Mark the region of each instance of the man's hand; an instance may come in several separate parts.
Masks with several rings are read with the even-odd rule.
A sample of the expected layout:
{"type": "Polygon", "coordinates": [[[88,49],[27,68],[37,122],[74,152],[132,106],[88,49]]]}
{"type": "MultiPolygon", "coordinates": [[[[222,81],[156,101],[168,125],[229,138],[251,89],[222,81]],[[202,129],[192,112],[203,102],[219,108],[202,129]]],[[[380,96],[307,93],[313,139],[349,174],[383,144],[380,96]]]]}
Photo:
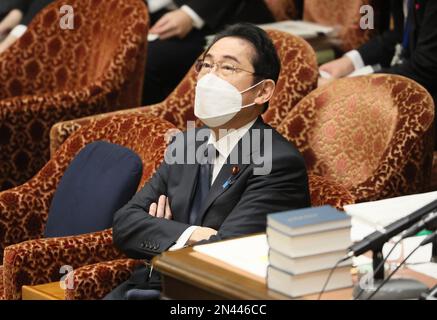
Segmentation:
{"type": "Polygon", "coordinates": [[[22,19],[23,15],[23,14],[20,10],[16,9],[14,9],[8,13],[4,19],[0,21],[0,35],[7,35],[5,34],[19,24],[22,19]]]}
{"type": "Polygon", "coordinates": [[[172,219],[172,214],[168,199],[165,195],[161,195],[159,198],[158,203],[152,203],[149,208],[149,214],[152,216],[159,218],[164,218],[170,220],[172,219]]]}
{"type": "Polygon", "coordinates": [[[0,54],[7,50],[7,49],[15,43],[18,39],[18,38],[10,34],[0,43],[0,54]]]}
{"type": "Polygon", "coordinates": [[[173,37],[178,37],[182,39],[193,29],[193,22],[190,16],[180,9],[178,9],[165,14],[161,17],[149,31],[149,33],[154,34],[158,34],[160,39],[163,40],[173,37]]]}
{"type": "Polygon", "coordinates": [[[354,66],[352,60],[346,56],[343,57],[335,60],[322,65],[320,68],[321,71],[324,71],[328,73],[334,78],[341,78],[345,76],[346,76],[354,71],[354,66]]]}
{"type": "Polygon", "coordinates": [[[198,227],[191,235],[187,242],[188,245],[191,245],[196,243],[202,240],[207,240],[212,236],[217,234],[217,231],[211,228],[205,227],[198,227]]]}
{"type": "Polygon", "coordinates": [[[336,79],[332,78],[328,78],[330,79],[322,78],[320,77],[318,80],[318,87],[321,87],[333,81],[334,80],[336,79]]]}

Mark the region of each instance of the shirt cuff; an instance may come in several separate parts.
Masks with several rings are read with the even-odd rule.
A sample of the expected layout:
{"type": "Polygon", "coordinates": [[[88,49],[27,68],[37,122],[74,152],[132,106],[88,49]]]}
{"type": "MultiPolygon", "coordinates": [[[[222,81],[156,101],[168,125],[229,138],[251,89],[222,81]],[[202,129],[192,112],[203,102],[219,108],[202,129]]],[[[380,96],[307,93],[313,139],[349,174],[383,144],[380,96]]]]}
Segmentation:
{"type": "Polygon", "coordinates": [[[363,68],[365,65],[363,60],[360,54],[357,50],[353,50],[348,52],[344,55],[347,57],[351,60],[354,66],[355,70],[357,70],[363,68]]]}
{"type": "Polygon", "coordinates": [[[193,24],[193,26],[197,29],[202,29],[205,24],[205,21],[192,9],[188,6],[187,5],[183,5],[180,9],[184,11],[187,15],[189,15],[192,20],[193,24]]]}
{"type": "Polygon", "coordinates": [[[17,38],[17,39],[22,37],[23,35],[27,30],[27,26],[23,25],[17,25],[11,30],[10,35],[11,35],[17,38]]]}
{"type": "Polygon", "coordinates": [[[199,227],[197,226],[191,226],[187,228],[178,239],[175,244],[168,249],[168,251],[172,251],[177,250],[183,248],[191,236],[194,231],[199,227]]]}

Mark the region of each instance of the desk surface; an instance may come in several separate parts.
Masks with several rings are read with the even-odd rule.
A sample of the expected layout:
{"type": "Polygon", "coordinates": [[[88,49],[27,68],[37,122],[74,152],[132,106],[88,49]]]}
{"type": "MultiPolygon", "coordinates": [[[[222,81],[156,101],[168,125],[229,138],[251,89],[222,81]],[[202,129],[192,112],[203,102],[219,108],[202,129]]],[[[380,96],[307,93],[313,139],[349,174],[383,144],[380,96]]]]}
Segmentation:
{"type": "MultiPolygon", "coordinates": [[[[153,263],[154,267],[162,273],[162,290],[165,297],[172,299],[234,299],[253,300],[290,299],[289,297],[279,294],[268,289],[264,278],[260,278],[228,265],[218,260],[206,256],[200,253],[196,252],[191,248],[186,248],[181,250],[170,252],[166,252],[159,256],[154,258],[153,263]]],[[[437,284],[437,279],[406,269],[403,269],[399,272],[398,277],[408,277],[416,279],[431,287],[437,284]]],[[[321,299],[338,300],[348,300],[352,299],[352,288],[348,288],[324,293],[321,299]]],[[[314,294],[300,298],[308,300],[317,299],[318,295],[314,294]]]]}
{"type": "Polygon", "coordinates": [[[25,300],[64,300],[65,292],[60,286],[60,281],[56,282],[32,286],[22,286],[22,299],[25,300]]]}

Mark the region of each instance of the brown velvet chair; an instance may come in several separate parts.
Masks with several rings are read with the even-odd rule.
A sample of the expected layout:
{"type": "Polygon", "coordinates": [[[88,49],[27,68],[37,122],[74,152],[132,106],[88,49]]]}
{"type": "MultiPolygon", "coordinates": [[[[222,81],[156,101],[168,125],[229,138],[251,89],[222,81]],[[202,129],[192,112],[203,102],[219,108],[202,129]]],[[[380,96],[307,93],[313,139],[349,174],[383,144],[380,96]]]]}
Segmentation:
{"type": "Polygon", "coordinates": [[[305,0],[304,5],[303,20],[313,22],[337,28],[337,45],[340,51],[346,52],[356,48],[368,41],[376,32],[381,26],[379,25],[380,19],[379,15],[381,12],[382,1],[376,0],[332,0],[328,1],[324,0],[305,0]],[[362,15],[359,8],[364,5],[371,5],[375,13],[375,29],[364,29],[360,28],[360,20],[362,15]]]}
{"type": "MultiPolygon", "coordinates": [[[[70,265],[74,267],[74,288],[65,290],[65,298],[74,300],[91,299],[101,299],[114,288],[128,278],[135,267],[143,261],[127,259],[112,245],[112,235],[110,229],[92,234],[68,237],[32,240],[9,246],[5,250],[5,255],[3,268],[3,287],[4,293],[3,298],[10,299],[19,299],[21,295],[21,285],[44,283],[60,279],[59,268],[64,265],[70,265]]],[[[342,209],[344,205],[354,203],[354,198],[343,186],[322,177],[310,175],[309,180],[312,206],[320,206],[326,204],[342,209]]],[[[70,147],[73,142],[70,138],[57,154],[56,159],[70,147]]],[[[0,266],[0,280],[2,276],[2,271],[0,266]]],[[[0,204],[3,198],[0,194],[0,204]]],[[[77,138],[80,134],[74,134],[77,138]]],[[[0,290],[2,286],[0,281],[0,290]]]]}
{"type": "Polygon", "coordinates": [[[39,284],[59,280],[59,268],[63,265],[69,265],[75,268],[103,261],[108,261],[124,257],[112,244],[112,234],[110,230],[59,239],[55,238],[36,240],[42,237],[51,202],[58,184],[66,168],[77,153],[87,144],[97,140],[104,140],[128,147],[139,155],[143,163],[143,172],[140,187],[148,180],[162,160],[166,145],[165,134],[175,127],[168,122],[141,114],[129,114],[116,116],[94,121],[87,126],[82,128],[67,140],[59,150],[37,175],[23,185],[0,193],[0,259],[4,256],[3,265],[0,269],[0,278],[4,278],[0,285],[0,297],[8,299],[19,299],[21,295],[21,286],[27,284],[39,284]],[[21,242],[17,247],[12,245],[21,242]]]}
{"type": "Polygon", "coordinates": [[[433,133],[434,105],[432,98],[424,88],[412,80],[400,76],[383,74],[361,77],[340,79],[314,91],[301,101],[289,114],[278,128],[279,132],[288,139],[294,142],[303,155],[310,173],[326,177],[345,186],[358,202],[375,200],[426,191],[430,181],[434,137],[433,133]]]}
{"type": "MultiPolygon", "coordinates": [[[[268,31],[277,49],[281,62],[282,68],[275,93],[270,103],[269,109],[263,116],[265,121],[274,127],[278,125],[286,115],[303,97],[316,88],[317,84],[318,70],[316,58],[314,51],[305,40],[286,33],[275,31],[268,31]]],[[[160,117],[172,123],[181,130],[186,130],[187,121],[191,120],[195,121],[194,110],[194,101],[196,78],[197,76],[193,68],[192,68],[181,82],[171,94],[161,103],[146,107],[137,108],[132,110],[124,110],[116,113],[127,113],[139,110],[146,114],[160,117]]],[[[93,119],[94,116],[70,121],[62,122],[54,125],[51,131],[51,152],[53,153],[65,140],[70,134],[93,119]]],[[[105,117],[108,115],[103,114],[96,117],[105,117]]]]}
{"type": "Polygon", "coordinates": [[[49,131],[53,124],[61,121],[140,105],[147,43],[148,17],[147,9],[143,0],[58,0],[47,7],[34,18],[27,31],[17,42],[0,56],[0,191],[25,182],[38,172],[49,159],[49,131]],[[74,10],[74,25],[72,30],[60,28],[61,17],[60,8],[64,5],[71,5],[74,10]]]}

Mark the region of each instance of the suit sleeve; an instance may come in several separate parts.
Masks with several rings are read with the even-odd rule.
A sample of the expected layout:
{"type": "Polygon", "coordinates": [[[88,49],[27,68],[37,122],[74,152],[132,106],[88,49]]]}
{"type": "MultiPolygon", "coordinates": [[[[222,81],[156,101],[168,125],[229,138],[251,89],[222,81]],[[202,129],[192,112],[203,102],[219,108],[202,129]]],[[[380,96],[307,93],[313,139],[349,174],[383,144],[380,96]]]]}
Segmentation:
{"type": "Polygon", "coordinates": [[[310,200],[307,174],[303,158],[299,154],[295,153],[294,155],[285,155],[274,159],[271,173],[267,175],[259,176],[254,175],[249,179],[247,188],[243,194],[239,202],[220,227],[216,236],[212,236],[207,240],[196,244],[202,244],[255,233],[265,232],[266,228],[266,220],[267,214],[310,206],[310,200]]]}
{"type": "Polygon", "coordinates": [[[395,45],[402,42],[404,19],[402,1],[395,1],[391,0],[389,5],[385,3],[381,19],[382,25],[386,20],[388,25],[391,18],[393,18],[394,26],[394,30],[387,30],[380,35],[372,38],[366,43],[357,49],[366,65],[373,65],[380,64],[383,68],[389,67],[395,52],[395,45]]]}
{"type": "Polygon", "coordinates": [[[416,46],[409,59],[402,64],[390,68],[384,69],[381,72],[401,75],[413,79],[431,91],[435,91],[437,87],[437,1],[428,1],[426,9],[425,8],[424,18],[416,46]]]}
{"type": "Polygon", "coordinates": [[[153,217],[148,214],[150,204],[157,201],[160,195],[166,195],[169,170],[169,165],[163,163],[158,169],[149,182],[123,207],[115,213],[113,227],[113,240],[115,245],[131,258],[138,259],[148,259],[166,250],[174,244],[179,237],[190,225],[171,220],[153,217]]]}
{"type": "Polygon", "coordinates": [[[394,31],[386,31],[381,35],[373,38],[369,41],[357,49],[361,56],[363,60],[365,65],[374,65],[379,64],[384,67],[390,66],[393,57],[395,52],[395,45],[402,42],[402,36],[400,32],[394,31]]]}
{"type": "Polygon", "coordinates": [[[11,11],[14,9],[17,9],[23,12],[25,11],[26,7],[26,1],[24,0],[1,0],[0,3],[0,17],[6,15],[11,11]]]}
{"type": "Polygon", "coordinates": [[[186,1],[182,0],[176,0],[175,2],[178,6],[187,5],[193,10],[204,20],[206,25],[211,29],[216,29],[221,23],[224,19],[225,16],[230,14],[230,13],[234,14],[238,6],[239,1],[233,0],[210,1],[204,0],[190,0],[186,1]]]}
{"type": "Polygon", "coordinates": [[[22,21],[21,24],[27,26],[38,13],[48,5],[52,3],[55,0],[32,0],[28,6],[27,10],[26,10],[22,21]]]}

